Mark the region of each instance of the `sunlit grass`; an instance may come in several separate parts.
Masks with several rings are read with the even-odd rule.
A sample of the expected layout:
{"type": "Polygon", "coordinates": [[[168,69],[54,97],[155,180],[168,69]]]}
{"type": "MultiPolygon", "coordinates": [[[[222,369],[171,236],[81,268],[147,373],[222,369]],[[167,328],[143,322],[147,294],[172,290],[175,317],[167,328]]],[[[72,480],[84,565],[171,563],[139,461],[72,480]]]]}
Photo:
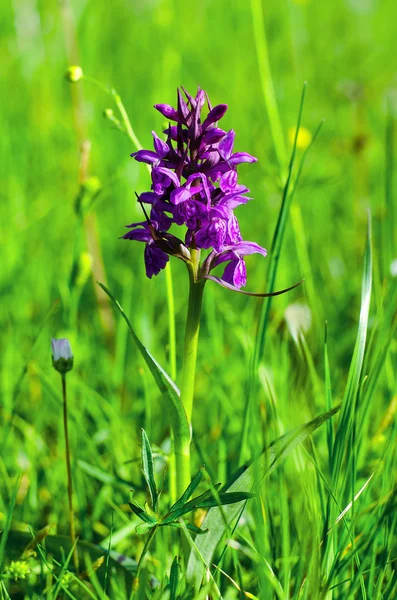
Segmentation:
{"type": "MultiPolygon", "coordinates": [[[[256,484],[257,496],[248,503],[237,525],[209,515],[220,528],[220,542],[213,554],[205,549],[217,532],[197,537],[189,565],[172,561],[182,554],[179,531],[159,528],[142,568],[137,594],[142,598],[254,597],[268,599],[394,599],[397,594],[396,557],[396,320],[397,286],[390,267],[396,257],[395,123],[393,51],[396,9],[391,3],[303,2],[233,4],[207,1],[187,6],[179,1],[116,3],[64,4],[64,10],[46,3],[20,2],[2,6],[2,97],[0,157],[3,170],[0,215],[1,270],[0,481],[0,596],[6,598],[106,598],[129,598],[133,575],[147,537],[134,533],[139,520],[128,507],[130,489],[142,505],[149,497],[140,462],[141,427],[146,431],[154,452],[155,475],[159,486],[169,457],[169,416],[163,399],[123,319],[95,281],[106,284],[124,309],[137,336],[166,371],[180,375],[188,284],[183,264],[172,262],[177,351],[169,334],[169,283],[163,275],[147,281],[140,246],[119,241],[126,223],[141,219],[134,194],[148,189],[149,174],[129,158],[134,144],[101,114],[111,103],[103,92],[83,81],[72,86],[62,78],[69,64],[81,64],[85,72],[118,89],[141,145],[150,146],[150,130],[160,131],[164,120],[150,108],[157,102],[173,103],[177,84],[193,90],[200,83],[214,102],[229,103],[225,126],[237,129],[236,145],[259,157],[258,164],[241,171],[254,199],[238,214],[244,235],[269,249],[268,259],[248,262],[248,289],[259,291],[286,287],[305,277],[305,284],[268,304],[206,284],[201,328],[193,425],[192,474],[206,464],[202,491],[219,482],[223,484],[276,440],[272,449],[245,474],[244,485],[256,484]],[[84,578],[72,576],[60,385],[51,365],[50,338],[69,337],[76,363],[67,378],[76,524],[84,578]],[[303,82],[308,81],[293,178],[321,120],[326,120],[308,153],[285,221],[277,269],[269,272],[272,242],[279,215],[303,82]],[[342,409],[315,431],[304,426],[342,402],[342,409]],[[36,557],[23,554],[34,534],[36,557]],[[187,592],[186,573],[196,588],[187,592]]],[[[162,503],[176,497],[165,474],[162,503]]],[[[198,527],[205,516],[198,511],[193,520],[198,527]]]]}

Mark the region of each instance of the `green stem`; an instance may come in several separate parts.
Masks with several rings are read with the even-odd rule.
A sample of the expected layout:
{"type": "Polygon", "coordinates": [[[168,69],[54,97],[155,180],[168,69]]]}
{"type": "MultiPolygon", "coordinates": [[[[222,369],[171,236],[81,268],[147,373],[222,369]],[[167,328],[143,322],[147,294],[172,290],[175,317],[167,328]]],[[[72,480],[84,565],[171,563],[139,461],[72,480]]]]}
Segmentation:
{"type": "Polygon", "coordinates": [[[173,381],[175,381],[177,376],[176,355],[176,340],[175,317],[175,310],[173,286],[171,266],[170,260],[166,266],[165,270],[168,313],[169,344],[169,363],[170,375],[173,381]]]}
{"type": "Polygon", "coordinates": [[[190,273],[190,282],[188,312],[186,325],[184,347],[182,376],[181,391],[181,400],[186,412],[189,423],[191,424],[193,404],[196,366],[197,350],[199,335],[200,322],[202,299],[204,287],[204,281],[195,282],[190,273]]]}
{"type": "Polygon", "coordinates": [[[148,551],[157,529],[155,526],[150,532],[145,543],[144,547],[138,562],[137,569],[135,575],[133,579],[131,592],[130,596],[130,600],[133,600],[135,593],[138,589],[139,583],[139,577],[143,564],[145,558],[148,551]]]}
{"type": "Polygon", "coordinates": [[[67,415],[68,411],[67,406],[66,373],[61,374],[62,384],[63,408],[64,434],[65,439],[66,455],[68,497],[69,511],[69,525],[71,541],[74,546],[73,557],[73,561],[76,572],[78,574],[79,566],[78,554],[77,550],[75,527],[73,505],[73,491],[71,467],[69,435],[68,430],[68,419],[67,415]]]}
{"type": "MultiPolygon", "coordinates": [[[[188,265],[190,282],[189,291],[189,297],[188,310],[185,333],[182,374],[180,397],[183,406],[185,410],[188,422],[191,429],[193,407],[196,365],[201,313],[202,300],[205,281],[197,279],[200,251],[196,250],[192,250],[192,265],[188,265]]],[[[181,436],[175,436],[175,448],[177,480],[177,492],[180,496],[189,484],[191,479],[190,468],[190,450],[191,436],[188,440],[181,436]]]]}
{"type": "Polygon", "coordinates": [[[142,147],[133,129],[126,110],[122,101],[119,95],[116,91],[112,88],[111,93],[117,106],[119,110],[127,133],[129,137],[134,144],[137,149],[141,151],[142,147]]]}

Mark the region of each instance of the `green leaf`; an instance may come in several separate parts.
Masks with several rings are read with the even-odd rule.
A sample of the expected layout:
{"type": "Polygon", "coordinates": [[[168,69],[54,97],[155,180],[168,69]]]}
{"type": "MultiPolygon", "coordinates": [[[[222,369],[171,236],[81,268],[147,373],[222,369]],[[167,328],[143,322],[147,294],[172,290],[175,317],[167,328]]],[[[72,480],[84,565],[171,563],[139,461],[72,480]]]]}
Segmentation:
{"type": "Polygon", "coordinates": [[[156,524],[157,520],[146,512],[144,509],[144,507],[134,500],[129,502],[129,505],[136,516],[137,516],[146,523],[156,524]]]}
{"type": "Polygon", "coordinates": [[[114,303],[117,309],[127,324],[131,335],[150,371],[159,389],[166,401],[167,412],[169,410],[171,414],[172,426],[175,436],[184,439],[190,439],[190,429],[184,408],[179,397],[179,391],[176,385],[165,371],[142,343],[133,328],[130,321],[119,303],[105,285],[98,282],[99,285],[114,303]]]}
{"type": "Polygon", "coordinates": [[[201,468],[195,476],[180,498],[175,503],[170,509],[168,514],[169,514],[178,510],[185,505],[198,486],[202,479],[203,475],[203,468],[201,468]]]}
{"type": "Polygon", "coordinates": [[[203,530],[192,523],[188,522],[186,524],[187,529],[193,533],[197,534],[198,535],[206,534],[208,533],[208,529],[203,530]]]}
{"type": "Polygon", "coordinates": [[[142,428],[142,457],[143,473],[149,488],[152,504],[154,512],[157,512],[158,502],[158,493],[156,484],[154,476],[154,471],[153,456],[149,440],[145,431],[142,428]]]}
{"type": "MultiPolygon", "coordinates": [[[[279,438],[252,463],[243,470],[234,480],[232,484],[227,488],[229,493],[243,492],[253,487],[254,483],[258,483],[271,473],[283,459],[293,452],[299,445],[317,429],[340,410],[340,404],[331,410],[320,415],[311,421],[298,427],[279,438]]],[[[187,580],[193,584],[198,591],[204,574],[203,559],[206,564],[211,564],[215,550],[226,531],[232,524],[238,516],[243,506],[242,502],[238,502],[232,505],[223,508],[215,507],[210,509],[202,525],[209,529],[207,536],[200,536],[195,542],[201,555],[200,559],[193,550],[189,557],[187,568],[187,580]]]]}
{"type": "MultiPolygon", "coordinates": [[[[208,499],[212,498],[212,490],[207,490],[207,491],[188,502],[183,506],[175,510],[170,510],[168,514],[162,519],[162,524],[167,524],[177,519],[183,515],[197,508],[199,508],[199,504],[206,501],[208,499]]],[[[215,490],[219,488],[221,484],[219,483],[214,486],[215,490]]]]}
{"type": "Polygon", "coordinates": [[[360,382],[365,350],[367,334],[372,284],[372,245],[371,222],[370,215],[368,215],[368,225],[362,282],[361,304],[358,330],[347,382],[333,448],[332,463],[332,477],[335,489],[341,474],[344,453],[345,453],[347,441],[352,430],[356,403],[360,382]]]}
{"type": "Polygon", "coordinates": [[[58,579],[54,585],[52,592],[54,598],[57,598],[62,586],[62,580],[68,569],[69,564],[72,558],[73,553],[77,543],[77,540],[76,540],[70,550],[67,556],[65,561],[62,565],[61,569],[58,575],[58,579]]]}
{"type": "Polygon", "coordinates": [[[219,493],[219,500],[213,497],[201,502],[196,504],[195,508],[209,508],[221,505],[225,505],[234,504],[234,503],[244,501],[255,496],[255,494],[247,492],[234,492],[230,493],[219,493]]]}
{"type": "Polygon", "coordinates": [[[178,559],[175,555],[175,557],[172,564],[170,572],[170,583],[169,581],[170,595],[169,600],[176,600],[176,596],[179,577],[179,566],[178,559]]]}

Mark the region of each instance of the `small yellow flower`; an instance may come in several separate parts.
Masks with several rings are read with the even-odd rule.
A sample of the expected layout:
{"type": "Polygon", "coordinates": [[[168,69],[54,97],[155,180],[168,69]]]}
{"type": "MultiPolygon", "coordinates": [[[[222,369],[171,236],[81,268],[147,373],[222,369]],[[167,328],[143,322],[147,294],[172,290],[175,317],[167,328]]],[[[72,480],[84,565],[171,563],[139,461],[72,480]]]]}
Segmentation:
{"type": "MultiPolygon", "coordinates": [[[[304,127],[300,127],[297,139],[297,148],[302,149],[306,149],[312,141],[312,134],[308,129],[304,127]]],[[[295,139],[296,129],[293,127],[288,130],[288,137],[291,144],[293,144],[295,139]]]]}
{"type": "Polygon", "coordinates": [[[27,575],[29,575],[31,571],[26,561],[13,561],[6,567],[5,571],[14,581],[18,581],[20,579],[26,579],[27,575]]]}
{"type": "Polygon", "coordinates": [[[81,67],[79,66],[69,66],[66,72],[65,76],[67,80],[73,83],[75,83],[79,81],[83,76],[83,71],[81,67]]]}

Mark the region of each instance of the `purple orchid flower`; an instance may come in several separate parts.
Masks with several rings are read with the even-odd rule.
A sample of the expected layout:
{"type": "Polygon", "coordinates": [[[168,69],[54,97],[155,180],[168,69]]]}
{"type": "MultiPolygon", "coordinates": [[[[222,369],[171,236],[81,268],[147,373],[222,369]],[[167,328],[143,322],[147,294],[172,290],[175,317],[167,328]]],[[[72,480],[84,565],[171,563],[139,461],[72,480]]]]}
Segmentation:
{"type": "Polygon", "coordinates": [[[234,152],[235,130],[222,130],[218,125],[228,108],[226,104],[219,104],[212,108],[207,95],[199,88],[195,98],[182,88],[177,93],[177,108],[164,104],[156,104],[155,108],[172,123],[165,131],[167,139],[163,140],[152,131],[154,150],[140,150],[131,155],[135,160],[151,165],[151,191],[144,192],[138,198],[140,202],[150,206],[150,214],[145,222],[137,223],[128,226],[131,230],[122,237],[126,239],[145,242],[144,256],[147,276],[157,275],[165,267],[171,254],[189,263],[194,249],[196,258],[202,250],[210,250],[201,265],[196,264],[195,269],[198,279],[211,279],[224,286],[237,291],[247,283],[245,257],[254,253],[266,256],[266,250],[254,242],[247,242],[243,240],[234,210],[249,201],[249,189],[238,182],[237,165],[258,161],[255,157],[245,152],[234,152]],[[184,242],[168,232],[172,225],[185,226],[184,242]],[[226,262],[222,278],[210,275],[213,268],[226,262]],[[207,114],[202,116],[206,100],[208,108],[207,114]]]}

